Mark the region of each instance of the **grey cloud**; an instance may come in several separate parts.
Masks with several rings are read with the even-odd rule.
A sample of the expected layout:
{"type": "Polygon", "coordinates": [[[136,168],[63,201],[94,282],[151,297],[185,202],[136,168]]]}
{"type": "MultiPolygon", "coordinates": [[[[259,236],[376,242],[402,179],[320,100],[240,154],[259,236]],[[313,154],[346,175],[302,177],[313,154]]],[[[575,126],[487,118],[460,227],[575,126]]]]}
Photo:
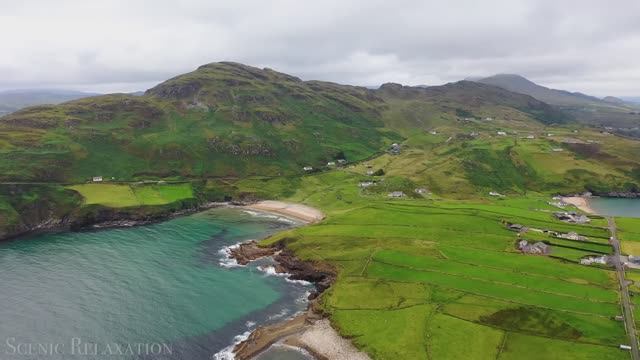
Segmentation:
{"type": "Polygon", "coordinates": [[[4,56],[0,57],[0,88],[33,87],[70,87],[111,91],[140,89],[208,62],[230,60],[269,67],[308,79],[317,79],[364,85],[375,85],[388,81],[416,84],[435,84],[458,80],[468,76],[498,73],[519,73],[543,84],[599,95],[638,95],[637,82],[640,72],[640,24],[637,20],[640,4],[635,0],[621,0],[615,6],[596,0],[487,0],[480,2],[473,0],[431,1],[410,0],[388,1],[372,0],[305,2],[289,0],[260,1],[242,0],[230,2],[198,0],[173,1],[163,0],[121,0],[105,2],[27,0],[0,5],[0,33],[9,34],[0,45],[4,56]]]}

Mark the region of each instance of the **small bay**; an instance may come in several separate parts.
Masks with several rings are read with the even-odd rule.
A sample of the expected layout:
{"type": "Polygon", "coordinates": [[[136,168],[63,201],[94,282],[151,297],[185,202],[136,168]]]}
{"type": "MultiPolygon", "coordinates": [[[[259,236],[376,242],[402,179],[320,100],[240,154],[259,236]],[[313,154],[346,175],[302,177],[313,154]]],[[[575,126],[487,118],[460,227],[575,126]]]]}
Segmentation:
{"type": "Polygon", "coordinates": [[[306,307],[305,297],[310,289],[310,285],[286,281],[281,277],[268,275],[258,269],[257,264],[241,267],[230,267],[223,250],[229,246],[248,239],[258,239],[293,226],[292,222],[276,216],[249,214],[237,209],[220,208],[151,225],[124,229],[44,234],[0,244],[0,352],[3,359],[102,359],[148,358],[153,359],[206,359],[225,358],[224,349],[234,342],[234,338],[262,324],[281,320],[306,307]]]}
{"type": "Polygon", "coordinates": [[[640,218],[640,198],[619,198],[597,197],[588,198],[588,204],[594,212],[600,215],[607,216],[634,217],[640,218]]]}

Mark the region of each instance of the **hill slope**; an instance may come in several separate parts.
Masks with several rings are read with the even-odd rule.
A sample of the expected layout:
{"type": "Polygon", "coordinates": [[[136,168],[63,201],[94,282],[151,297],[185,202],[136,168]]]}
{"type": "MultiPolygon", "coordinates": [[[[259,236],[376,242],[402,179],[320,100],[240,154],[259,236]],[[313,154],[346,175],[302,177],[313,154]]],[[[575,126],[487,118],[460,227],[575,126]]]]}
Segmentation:
{"type": "Polygon", "coordinates": [[[465,81],[436,87],[416,88],[386,85],[377,90],[317,81],[306,81],[269,69],[260,69],[236,63],[223,62],[204,65],[192,72],[172,78],[150,89],[142,96],[115,94],[81,99],[54,106],[39,106],[25,109],[0,118],[0,181],[81,182],[97,176],[118,180],[219,177],[270,176],[301,173],[304,166],[319,167],[334,159],[345,157],[349,160],[363,159],[385,149],[388,144],[402,140],[396,132],[416,131],[413,110],[419,110],[421,116],[438,118],[455,126],[460,115],[492,116],[511,121],[516,120],[531,124],[566,122],[566,117],[551,106],[530,97],[492,86],[465,81]]]}
{"type": "Polygon", "coordinates": [[[118,94],[88,98],[53,106],[32,107],[0,118],[0,151],[4,155],[0,163],[0,179],[30,181],[84,181],[92,176],[130,180],[140,178],[243,176],[252,175],[275,175],[300,172],[304,165],[317,166],[337,157],[357,159],[369,156],[385,146],[379,128],[384,125],[380,120],[380,108],[384,103],[368,89],[318,82],[303,82],[296,78],[267,69],[259,69],[232,63],[216,63],[203,66],[194,72],[176,77],[151,89],[142,97],[118,94]]]}
{"type": "Polygon", "coordinates": [[[517,93],[526,94],[549,104],[558,106],[575,117],[578,121],[589,124],[622,128],[628,128],[640,125],[640,114],[637,114],[633,106],[619,99],[612,97],[602,99],[576,92],[552,89],[539,85],[519,75],[511,74],[500,74],[476,80],[478,82],[498,86],[517,93]]]}

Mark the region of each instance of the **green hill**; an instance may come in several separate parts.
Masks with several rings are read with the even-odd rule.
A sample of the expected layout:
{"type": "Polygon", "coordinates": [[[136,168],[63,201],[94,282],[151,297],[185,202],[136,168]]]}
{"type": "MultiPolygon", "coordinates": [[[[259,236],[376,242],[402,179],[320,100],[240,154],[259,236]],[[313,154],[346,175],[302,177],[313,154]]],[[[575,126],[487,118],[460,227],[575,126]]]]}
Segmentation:
{"type": "Polygon", "coordinates": [[[117,180],[176,178],[267,176],[301,173],[304,166],[319,167],[341,156],[353,161],[366,158],[384,149],[387,144],[401,140],[395,132],[413,131],[415,123],[412,112],[417,110],[421,117],[436,118],[454,124],[460,116],[490,116],[533,123],[566,122],[566,115],[541,101],[495,87],[466,81],[437,87],[414,88],[388,84],[376,90],[316,81],[306,81],[268,69],[260,69],[235,63],[212,63],[166,81],[147,91],[144,96],[116,94],[81,99],[54,106],[35,106],[0,118],[0,181],[81,182],[96,176],[117,180]]]}
{"type": "Polygon", "coordinates": [[[40,226],[49,219],[86,217],[85,223],[96,219],[77,209],[154,208],[164,211],[214,200],[279,197],[292,193],[306,174],[302,167],[310,166],[317,170],[328,170],[327,163],[345,157],[351,164],[366,159],[392,177],[387,184],[401,184],[408,189],[415,185],[425,186],[440,196],[454,198],[474,198],[491,190],[510,193],[576,191],[632,191],[640,186],[639,143],[579,127],[568,114],[549,104],[496,86],[466,81],[431,87],[411,87],[387,83],[377,90],[317,81],[306,81],[269,69],[260,69],[240,64],[224,62],[209,64],[161,83],[140,96],[114,94],[87,98],[56,105],[30,107],[0,118],[0,183],[18,183],[0,190],[0,228],[24,230],[40,226]],[[94,175],[119,185],[72,186],[89,182],[94,175]],[[391,143],[401,143],[400,155],[384,155],[391,143]],[[166,182],[153,188],[138,184],[145,181],[166,182]]]}
{"type": "Polygon", "coordinates": [[[319,166],[337,157],[347,156],[351,161],[367,157],[384,147],[385,139],[381,131],[380,109],[384,103],[368,89],[318,82],[303,82],[296,78],[267,69],[259,69],[232,63],[216,63],[203,66],[194,72],[176,77],[152,88],[142,97],[118,94],[88,98],[59,105],[33,107],[0,118],[0,180],[82,182],[94,176],[124,180],[177,177],[181,178],[261,175],[272,176],[301,172],[303,166],[319,166]]]}

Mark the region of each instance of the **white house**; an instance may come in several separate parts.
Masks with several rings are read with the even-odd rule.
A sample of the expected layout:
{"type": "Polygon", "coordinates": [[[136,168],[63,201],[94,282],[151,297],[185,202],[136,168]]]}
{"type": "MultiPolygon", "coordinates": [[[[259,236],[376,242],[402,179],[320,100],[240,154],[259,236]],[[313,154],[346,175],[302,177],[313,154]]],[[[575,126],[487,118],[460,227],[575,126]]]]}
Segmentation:
{"type": "Polygon", "coordinates": [[[331,161],[332,162],[328,162],[327,165],[329,167],[335,166],[336,164],[335,162],[331,161]]]}
{"type": "Polygon", "coordinates": [[[506,136],[507,135],[506,132],[502,131],[498,131],[497,134],[498,135],[502,136],[506,136]]]}
{"type": "Polygon", "coordinates": [[[96,176],[92,178],[92,181],[95,182],[101,182],[103,181],[103,177],[101,176],[96,176]]]}
{"type": "Polygon", "coordinates": [[[303,170],[308,172],[313,170],[313,167],[309,166],[305,166],[304,168],[303,166],[303,170]]]}

